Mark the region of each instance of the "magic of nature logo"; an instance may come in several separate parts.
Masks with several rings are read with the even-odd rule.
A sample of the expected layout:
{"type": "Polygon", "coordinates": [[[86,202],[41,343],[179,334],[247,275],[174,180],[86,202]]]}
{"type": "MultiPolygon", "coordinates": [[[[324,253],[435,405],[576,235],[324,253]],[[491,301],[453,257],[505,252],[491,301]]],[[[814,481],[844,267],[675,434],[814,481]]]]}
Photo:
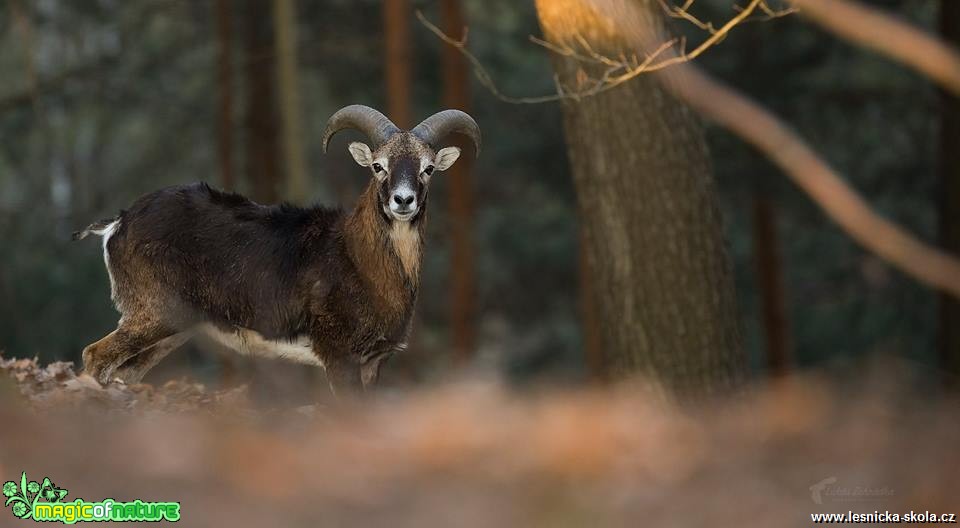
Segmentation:
{"type": "Polygon", "coordinates": [[[97,502],[91,502],[80,499],[69,501],[64,500],[69,490],[57,487],[49,478],[44,478],[41,482],[29,481],[24,471],[18,482],[8,481],[3,484],[2,491],[5,500],[4,507],[10,507],[13,515],[17,518],[71,524],[78,522],[129,521],[139,522],[178,521],[180,517],[180,502],[149,502],[138,500],[130,502],[123,502],[107,499],[97,502]]]}

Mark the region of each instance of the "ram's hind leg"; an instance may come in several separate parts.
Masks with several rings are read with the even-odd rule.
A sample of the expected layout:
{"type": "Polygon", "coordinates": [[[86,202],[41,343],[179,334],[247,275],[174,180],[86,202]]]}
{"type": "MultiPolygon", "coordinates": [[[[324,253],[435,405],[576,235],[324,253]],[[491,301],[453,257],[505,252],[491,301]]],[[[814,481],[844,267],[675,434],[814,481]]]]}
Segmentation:
{"type": "Polygon", "coordinates": [[[162,325],[152,322],[135,322],[121,321],[120,326],[104,338],[86,347],[83,352],[83,359],[84,371],[92,376],[102,384],[106,384],[114,377],[114,373],[121,365],[147,347],[175,333],[176,332],[162,325]]]}
{"type": "Polygon", "coordinates": [[[145,348],[122,364],[114,373],[114,377],[119,378],[128,384],[139,383],[147,373],[169,354],[181,346],[192,337],[193,333],[189,331],[184,331],[165,338],[145,348]]]}

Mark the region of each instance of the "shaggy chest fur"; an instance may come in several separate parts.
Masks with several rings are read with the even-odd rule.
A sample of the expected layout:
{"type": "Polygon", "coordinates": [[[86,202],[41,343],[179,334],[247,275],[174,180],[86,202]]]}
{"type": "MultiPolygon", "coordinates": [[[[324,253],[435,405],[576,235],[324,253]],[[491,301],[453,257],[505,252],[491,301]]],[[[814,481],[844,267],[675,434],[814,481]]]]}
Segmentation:
{"type": "Polygon", "coordinates": [[[418,229],[406,222],[395,222],[389,231],[389,238],[394,251],[399,259],[402,267],[407,277],[412,280],[417,280],[419,276],[421,257],[422,244],[420,234],[418,229]]]}
{"type": "Polygon", "coordinates": [[[347,220],[346,232],[349,236],[346,241],[348,255],[363,283],[367,294],[373,302],[373,307],[380,315],[397,322],[407,316],[419,286],[419,277],[422,255],[424,218],[420,218],[413,222],[392,222],[382,217],[377,200],[376,186],[371,185],[363,195],[356,208],[347,220]]]}

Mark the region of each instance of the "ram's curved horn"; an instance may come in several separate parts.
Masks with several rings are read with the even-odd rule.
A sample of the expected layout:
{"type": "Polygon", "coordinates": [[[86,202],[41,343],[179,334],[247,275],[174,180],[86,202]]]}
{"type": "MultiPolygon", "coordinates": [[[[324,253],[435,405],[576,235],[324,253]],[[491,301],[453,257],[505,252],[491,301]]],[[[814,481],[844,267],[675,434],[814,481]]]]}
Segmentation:
{"type": "Polygon", "coordinates": [[[414,128],[411,133],[434,147],[451,133],[460,133],[470,138],[474,145],[475,152],[478,156],[481,148],[481,135],[479,127],[473,118],[464,112],[457,110],[449,109],[437,113],[427,118],[414,128]]]}
{"type": "Polygon", "coordinates": [[[363,133],[372,141],[374,150],[380,146],[396,133],[400,132],[399,128],[380,112],[370,107],[363,105],[349,105],[339,110],[330,117],[322,137],[322,148],[325,153],[331,137],[339,131],[348,128],[353,128],[363,133]]]}

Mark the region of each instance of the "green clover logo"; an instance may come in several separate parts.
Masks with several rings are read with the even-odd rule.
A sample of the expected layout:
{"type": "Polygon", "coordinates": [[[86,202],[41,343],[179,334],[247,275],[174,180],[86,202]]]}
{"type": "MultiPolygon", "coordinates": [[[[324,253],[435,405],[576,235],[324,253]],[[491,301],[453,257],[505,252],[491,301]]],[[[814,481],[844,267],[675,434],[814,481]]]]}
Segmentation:
{"type": "Polygon", "coordinates": [[[43,479],[42,484],[35,481],[27,481],[26,474],[22,472],[19,485],[12,481],[4,482],[2,490],[6,499],[4,506],[11,506],[12,513],[19,518],[28,518],[40,500],[52,503],[59,502],[67,495],[68,490],[58,488],[47,478],[43,479]]]}

